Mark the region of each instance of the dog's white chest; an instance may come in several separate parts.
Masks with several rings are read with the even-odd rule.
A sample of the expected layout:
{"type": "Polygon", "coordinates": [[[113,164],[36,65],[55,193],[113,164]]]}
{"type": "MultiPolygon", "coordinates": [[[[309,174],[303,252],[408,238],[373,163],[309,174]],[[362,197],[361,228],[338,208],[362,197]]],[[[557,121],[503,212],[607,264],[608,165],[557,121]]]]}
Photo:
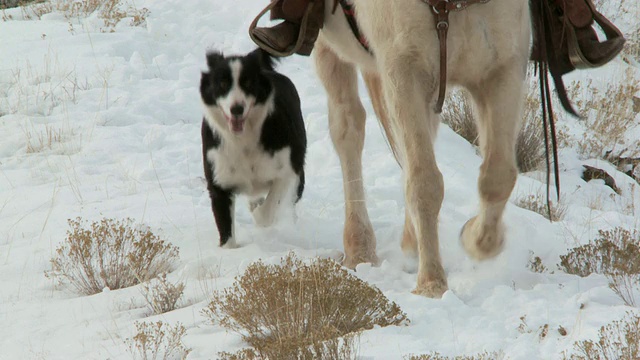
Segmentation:
{"type": "Polygon", "coordinates": [[[254,196],[259,195],[269,190],[273,180],[294,174],[290,162],[290,148],[286,147],[274,153],[273,156],[256,145],[222,143],[217,149],[210,149],[207,153],[207,160],[213,163],[214,178],[217,183],[226,188],[233,188],[236,192],[254,196]]]}

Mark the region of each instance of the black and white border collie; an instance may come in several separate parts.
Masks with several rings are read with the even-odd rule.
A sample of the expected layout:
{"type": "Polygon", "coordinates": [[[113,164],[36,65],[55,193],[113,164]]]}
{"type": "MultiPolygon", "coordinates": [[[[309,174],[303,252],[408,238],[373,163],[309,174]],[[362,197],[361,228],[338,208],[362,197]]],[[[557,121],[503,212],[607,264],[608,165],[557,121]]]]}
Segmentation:
{"type": "Polygon", "coordinates": [[[297,91],[290,79],[274,70],[274,59],[260,48],[244,56],[225,56],[218,52],[207,53],[208,72],[202,72],[200,91],[204,109],[204,116],[201,128],[204,170],[213,211],[220,238],[220,246],[232,248],[236,246],[234,223],[234,204],[236,194],[244,194],[250,197],[250,207],[255,223],[260,226],[270,226],[281,204],[295,204],[302,195],[304,187],[304,164],[306,148],[306,134],[297,91]]]}

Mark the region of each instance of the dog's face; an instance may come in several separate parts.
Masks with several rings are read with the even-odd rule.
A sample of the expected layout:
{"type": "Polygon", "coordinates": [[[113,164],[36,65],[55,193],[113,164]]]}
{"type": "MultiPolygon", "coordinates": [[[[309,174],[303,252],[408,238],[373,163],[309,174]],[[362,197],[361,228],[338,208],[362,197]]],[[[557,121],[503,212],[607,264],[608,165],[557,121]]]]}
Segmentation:
{"type": "Polygon", "coordinates": [[[262,51],[255,51],[241,58],[237,56],[225,57],[220,53],[214,52],[207,54],[207,61],[209,72],[202,73],[200,90],[202,99],[206,107],[212,115],[213,120],[222,128],[228,127],[229,131],[235,134],[241,134],[245,130],[248,121],[252,120],[252,114],[256,109],[265,105],[272,91],[272,85],[264,74],[264,70],[268,70],[269,59],[263,59],[262,51]]]}

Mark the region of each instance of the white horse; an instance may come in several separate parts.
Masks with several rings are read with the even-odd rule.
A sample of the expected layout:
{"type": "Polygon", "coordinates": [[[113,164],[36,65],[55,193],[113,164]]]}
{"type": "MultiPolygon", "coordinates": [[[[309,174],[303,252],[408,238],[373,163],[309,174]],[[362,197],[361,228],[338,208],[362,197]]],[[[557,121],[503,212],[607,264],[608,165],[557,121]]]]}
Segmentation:
{"type": "MultiPolygon", "coordinates": [[[[373,55],[365,50],[354,36],[340,8],[332,14],[334,0],[325,0],[325,22],[313,51],[317,72],[328,94],[329,123],[332,140],[341,161],[346,209],[344,231],[345,265],[352,268],[363,262],[377,263],[375,236],[367,213],[362,177],[362,154],[365,130],[365,112],[358,95],[357,69],[362,73],[376,113],[404,173],[404,190],[406,202],[404,232],[401,245],[404,252],[419,258],[417,285],[413,293],[431,297],[440,297],[448,287],[439,252],[438,216],[444,195],[444,181],[436,163],[433,145],[440,119],[434,110],[438,93],[440,64],[439,43],[432,9],[421,0],[353,0],[358,27],[368,42],[373,55]]],[[[484,4],[474,4],[461,11],[450,13],[447,46],[447,84],[467,88],[474,101],[483,161],[478,181],[480,200],[479,213],[465,224],[460,235],[464,249],[474,259],[488,259],[500,253],[504,240],[502,214],[516,180],[515,141],[521,120],[531,28],[528,0],[492,0],[484,4]]]]}

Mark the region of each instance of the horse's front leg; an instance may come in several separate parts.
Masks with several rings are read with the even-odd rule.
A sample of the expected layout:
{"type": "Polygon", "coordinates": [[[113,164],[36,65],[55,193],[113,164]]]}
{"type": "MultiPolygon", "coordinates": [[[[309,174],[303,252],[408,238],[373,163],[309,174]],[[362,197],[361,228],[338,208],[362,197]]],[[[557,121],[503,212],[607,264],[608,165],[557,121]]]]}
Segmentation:
{"type": "Polygon", "coordinates": [[[468,87],[477,105],[479,138],[483,158],[478,181],[478,187],[480,198],[480,212],[465,224],[461,233],[461,241],[466,251],[471,257],[481,260],[494,257],[501,252],[504,242],[504,235],[502,216],[506,203],[516,182],[517,174],[515,155],[515,145],[519,126],[521,122],[525,80],[524,64],[513,63],[494,71],[486,80],[476,85],[468,87]]]}
{"type": "Polygon", "coordinates": [[[444,184],[442,175],[437,166],[434,151],[434,142],[439,121],[433,110],[437,85],[435,77],[428,71],[429,67],[420,56],[413,53],[410,49],[390,47],[381,54],[379,68],[384,69],[381,78],[394,140],[404,173],[404,185],[406,208],[405,233],[403,239],[403,251],[412,252],[416,243],[419,260],[417,285],[414,293],[430,297],[440,297],[447,289],[447,281],[440,257],[438,234],[438,216],[444,196],[444,184]]]}
{"type": "Polygon", "coordinates": [[[362,152],[364,143],[366,114],[358,96],[357,77],[355,66],[343,61],[325,44],[323,39],[319,37],[313,53],[315,60],[317,73],[326,90],[328,97],[329,125],[332,141],[340,159],[342,169],[345,203],[344,247],[345,251],[344,265],[353,269],[357,264],[366,262],[377,263],[378,259],[376,255],[376,240],[366,207],[362,173],[362,152]]]}

